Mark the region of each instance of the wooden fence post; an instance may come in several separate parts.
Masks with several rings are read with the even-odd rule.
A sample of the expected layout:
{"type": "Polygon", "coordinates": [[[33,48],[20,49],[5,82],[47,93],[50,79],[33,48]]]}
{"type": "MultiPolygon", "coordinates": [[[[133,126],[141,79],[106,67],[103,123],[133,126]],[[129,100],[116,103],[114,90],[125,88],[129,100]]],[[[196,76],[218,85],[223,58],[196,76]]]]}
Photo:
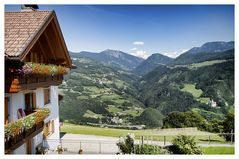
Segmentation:
{"type": "Polygon", "coordinates": [[[164,136],[164,147],[166,144],[166,136],[164,136]]]}
{"type": "Polygon", "coordinates": [[[101,153],[101,142],[99,142],[99,153],[101,153]]]}
{"type": "Polygon", "coordinates": [[[142,143],[142,147],[144,144],[144,136],[142,136],[141,139],[142,143]]]}
{"type": "Polygon", "coordinates": [[[231,144],[233,144],[233,136],[234,138],[233,130],[231,130],[231,144]]]}
{"type": "Polygon", "coordinates": [[[210,134],[209,136],[209,140],[208,144],[210,144],[210,134]]]}

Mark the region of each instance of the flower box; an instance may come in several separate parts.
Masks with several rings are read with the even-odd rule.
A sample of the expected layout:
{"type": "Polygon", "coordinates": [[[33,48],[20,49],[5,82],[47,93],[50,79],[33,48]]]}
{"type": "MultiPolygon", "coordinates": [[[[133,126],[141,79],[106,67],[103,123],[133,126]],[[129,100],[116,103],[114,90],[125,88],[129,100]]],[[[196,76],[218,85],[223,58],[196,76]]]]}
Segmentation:
{"type": "Polygon", "coordinates": [[[60,65],[46,64],[42,64],[38,63],[26,62],[22,67],[22,68],[17,70],[19,74],[28,75],[37,75],[41,76],[43,75],[48,76],[63,75],[68,73],[70,69],[60,65]]]}
{"type": "Polygon", "coordinates": [[[37,109],[36,112],[33,113],[14,122],[7,125],[5,125],[5,139],[9,140],[7,139],[13,138],[13,139],[18,135],[23,133],[28,134],[32,131],[34,132],[36,129],[36,125],[39,123],[43,124],[44,123],[44,119],[49,115],[50,111],[49,109],[45,108],[40,108],[42,109],[37,109]]]}

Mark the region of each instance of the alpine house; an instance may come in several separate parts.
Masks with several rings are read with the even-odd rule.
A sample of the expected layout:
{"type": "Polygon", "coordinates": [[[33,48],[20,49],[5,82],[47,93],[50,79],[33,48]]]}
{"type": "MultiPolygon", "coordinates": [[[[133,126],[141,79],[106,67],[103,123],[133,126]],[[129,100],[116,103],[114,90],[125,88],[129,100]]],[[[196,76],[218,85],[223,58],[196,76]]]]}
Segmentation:
{"type": "Polygon", "coordinates": [[[43,146],[43,140],[52,149],[56,149],[59,143],[49,142],[52,140],[59,140],[60,138],[59,126],[58,85],[62,84],[63,75],[68,73],[72,67],[72,63],[55,13],[54,11],[43,11],[37,10],[35,5],[31,6],[25,5],[20,12],[5,12],[5,98],[5,129],[4,127],[5,134],[4,138],[5,142],[5,154],[34,154],[39,152],[43,146]]]}

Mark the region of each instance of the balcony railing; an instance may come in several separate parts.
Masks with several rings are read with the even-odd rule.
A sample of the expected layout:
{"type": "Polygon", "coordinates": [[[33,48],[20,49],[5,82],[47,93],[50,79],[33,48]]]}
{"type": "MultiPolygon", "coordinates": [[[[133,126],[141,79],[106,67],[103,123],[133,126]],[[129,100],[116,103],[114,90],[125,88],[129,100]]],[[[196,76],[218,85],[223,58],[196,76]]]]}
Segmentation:
{"type": "Polygon", "coordinates": [[[25,62],[23,65],[23,62],[11,61],[12,60],[5,62],[5,92],[8,93],[16,93],[22,90],[33,89],[35,89],[41,87],[47,87],[53,85],[57,85],[61,84],[63,79],[63,75],[67,74],[70,70],[69,68],[60,65],[48,64],[41,63],[25,62]]]}
{"type": "Polygon", "coordinates": [[[5,125],[5,154],[10,153],[17,148],[23,144],[29,139],[35,136],[40,133],[43,129],[44,125],[44,119],[47,118],[50,113],[49,109],[45,108],[40,108],[42,109],[38,109],[34,112],[18,120],[7,125],[5,125]]]}
{"type": "Polygon", "coordinates": [[[5,92],[8,93],[16,93],[20,91],[21,90],[31,89],[35,89],[41,87],[46,87],[52,85],[57,85],[61,84],[63,79],[63,75],[45,76],[36,75],[26,76],[22,75],[6,74],[5,87],[5,92]]]}

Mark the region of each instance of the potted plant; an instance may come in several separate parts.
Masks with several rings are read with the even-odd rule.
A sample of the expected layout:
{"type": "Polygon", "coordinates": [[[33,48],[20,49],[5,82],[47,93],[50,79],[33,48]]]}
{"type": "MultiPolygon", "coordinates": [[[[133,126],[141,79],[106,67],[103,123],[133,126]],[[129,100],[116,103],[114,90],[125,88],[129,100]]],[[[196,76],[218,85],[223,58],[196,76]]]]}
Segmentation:
{"type": "Polygon", "coordinates": [[[62,146],[60,144],[59,146],[58,144],[57,149],[58,154],[62,154],[63,150],[62,146]]]}

